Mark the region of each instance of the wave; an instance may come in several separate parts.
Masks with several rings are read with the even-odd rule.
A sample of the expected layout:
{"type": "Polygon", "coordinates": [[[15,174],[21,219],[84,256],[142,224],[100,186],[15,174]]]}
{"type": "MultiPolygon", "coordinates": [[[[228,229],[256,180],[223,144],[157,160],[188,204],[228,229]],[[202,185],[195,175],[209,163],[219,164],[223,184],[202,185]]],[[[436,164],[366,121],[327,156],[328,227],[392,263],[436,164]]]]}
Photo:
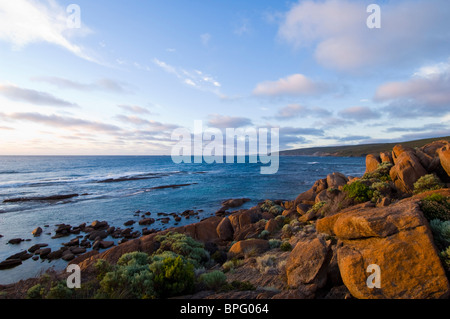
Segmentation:
{"type": "Polygon", "coordinates": [[[3,171],[0,171],[0,175],[4,175],[15,174],[19,174],[20,172],[12,170],[7,170],[3,171]]]}
{"type": "Polygon", "coordinates": [[[306,164],[312,165],[319,164],[319,162],[309,162],[306,164]]]}
{"type": "Polygon", "coordinates": [[[14,203],[19,202],[40,201],[59,201],[79,196],[79,194],[67,194],[63,195],[57,195],[45,196],[29,197],[25,197],[11,198],[3,200],[3,203],[14,203]]]}

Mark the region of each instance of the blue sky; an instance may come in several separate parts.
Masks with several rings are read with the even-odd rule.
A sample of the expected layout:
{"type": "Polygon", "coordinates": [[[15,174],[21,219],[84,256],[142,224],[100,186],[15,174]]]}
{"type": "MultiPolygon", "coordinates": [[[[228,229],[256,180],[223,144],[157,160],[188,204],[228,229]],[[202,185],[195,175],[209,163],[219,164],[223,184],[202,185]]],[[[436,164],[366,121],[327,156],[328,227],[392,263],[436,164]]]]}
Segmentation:
{"type": "Polygon", "coordinates": [[[202,120],[205,126],[221,128],[254,127],[279,127],[281,149],[317,146],[399,141],[450,135],[450,2],[443,0],[353,1],[349,0],[299,1],[221,1],[217,0],[127,1],[0,0],[0,154],[137,154],[170,154],[172,130],[181,127],[192,129],[195,120],[202,120]],[[365,9],[373,2],[381,7],[381,29],[369,29],[365,22],[370,15],[365,9]],[[66,24],[70,14],[65,10],[72,2],[80,7],[81,28],[71,28],[66,24]]]}

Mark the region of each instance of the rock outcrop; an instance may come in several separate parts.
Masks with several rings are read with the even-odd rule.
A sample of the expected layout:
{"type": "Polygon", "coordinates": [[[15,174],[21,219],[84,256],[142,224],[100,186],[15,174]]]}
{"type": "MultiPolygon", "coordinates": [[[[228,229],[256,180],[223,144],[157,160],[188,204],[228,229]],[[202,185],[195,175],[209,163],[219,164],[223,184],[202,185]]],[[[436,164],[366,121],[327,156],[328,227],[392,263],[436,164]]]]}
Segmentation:
{"type": "Polygon", "coordinates": [[[338,263],[341,275],[344,283],[354,297],[365,299],[371,298],[404,299],[445,298],[449,296],[450,290],[447,277],[439,259],[427,221],[421,212],[416,198],[409,198],[387,207],[379,208],[365,208],[361,205],[335,215],[317,221],[317,231],[336,237],[340,242],[338,250],[338,263]],[[370,289],[366,281],[369,276],[367,269],[372,264],[380,266],[381,272],[381,289],[370,289]]]}

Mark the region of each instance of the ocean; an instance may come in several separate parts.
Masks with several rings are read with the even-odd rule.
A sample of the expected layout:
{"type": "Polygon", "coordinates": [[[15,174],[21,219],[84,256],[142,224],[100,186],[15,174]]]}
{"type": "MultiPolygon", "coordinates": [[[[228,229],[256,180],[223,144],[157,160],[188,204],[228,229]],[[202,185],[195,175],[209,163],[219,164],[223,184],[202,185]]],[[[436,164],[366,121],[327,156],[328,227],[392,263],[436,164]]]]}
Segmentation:
{"type": "MultiPolygon", "coordinates": [[[[169,156],[0,156],[0,236],[0,262],[14,254],[27,249],[37,243],[46,243],[54,250],[75,236],[56,239],[51,239],[57,224],[69,224],[75,226],[85,222],[89,224],[95,220],[106,221],[112,226],[126,228],[123,224],[129,220],[139,221],[140,217],[133,216],[136,211],[151,212],[154,219],[157,212],[170,213],[181,213],[186,210],[198,211],[198,218],[182,219],[178,225],[193,223],[215,214],[221,207],[221,202],[228,199],[245,197],[252,199],[241,208],[249,208],[266,199],[293,200],[299,194],[309,189],[315,181],[337,171],[349,176],[361,176],[365,169],[365,158],[286,156],[281,156],[278,173],[273,175],[260,175],[260,164],[194,164],[174,164],[169,156]],[[11,238],[30,239],[17,245],[7,244],[11,238]],[[34,238],[31,233],[38,226],[44,230],[42,236],[34,238]],[[54,195],[72,195],[60,200],[41,200],[54,195]]],[[[21,266],[6,270],[0,270],[0,284],[6,284],[39,275],[48,268],[63,269],[67,263],[61,260],[53,261],[27,259],[21,266]]],[[[158,221],[148,228],[163,229],[174,226],[174,223],[163,224],[158,221]]],[[[138,230],[143,228],[136,223],[133,229],[138,230]]]]}

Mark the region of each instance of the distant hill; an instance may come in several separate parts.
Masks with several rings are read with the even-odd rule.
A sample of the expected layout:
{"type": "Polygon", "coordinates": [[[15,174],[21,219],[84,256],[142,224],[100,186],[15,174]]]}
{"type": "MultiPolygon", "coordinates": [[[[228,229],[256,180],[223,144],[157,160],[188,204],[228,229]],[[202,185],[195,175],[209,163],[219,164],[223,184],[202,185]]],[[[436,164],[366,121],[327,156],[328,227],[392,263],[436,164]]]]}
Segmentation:
{"type": "Polygon", "coordinates": [[[298,149],[292,150],[280,151],[280,156],[327,156],[350,157],[363,157],[369,154],[377,154],[386,151],[391,151],[395,145],[400,144],[411,148],[420,147],[437,140],[445,140],[450,141],[450,136],[445,137],[433,138],[403,142],[391,143],[370,144],[352,145],[324,147],[318,147],[298,149]]]}

